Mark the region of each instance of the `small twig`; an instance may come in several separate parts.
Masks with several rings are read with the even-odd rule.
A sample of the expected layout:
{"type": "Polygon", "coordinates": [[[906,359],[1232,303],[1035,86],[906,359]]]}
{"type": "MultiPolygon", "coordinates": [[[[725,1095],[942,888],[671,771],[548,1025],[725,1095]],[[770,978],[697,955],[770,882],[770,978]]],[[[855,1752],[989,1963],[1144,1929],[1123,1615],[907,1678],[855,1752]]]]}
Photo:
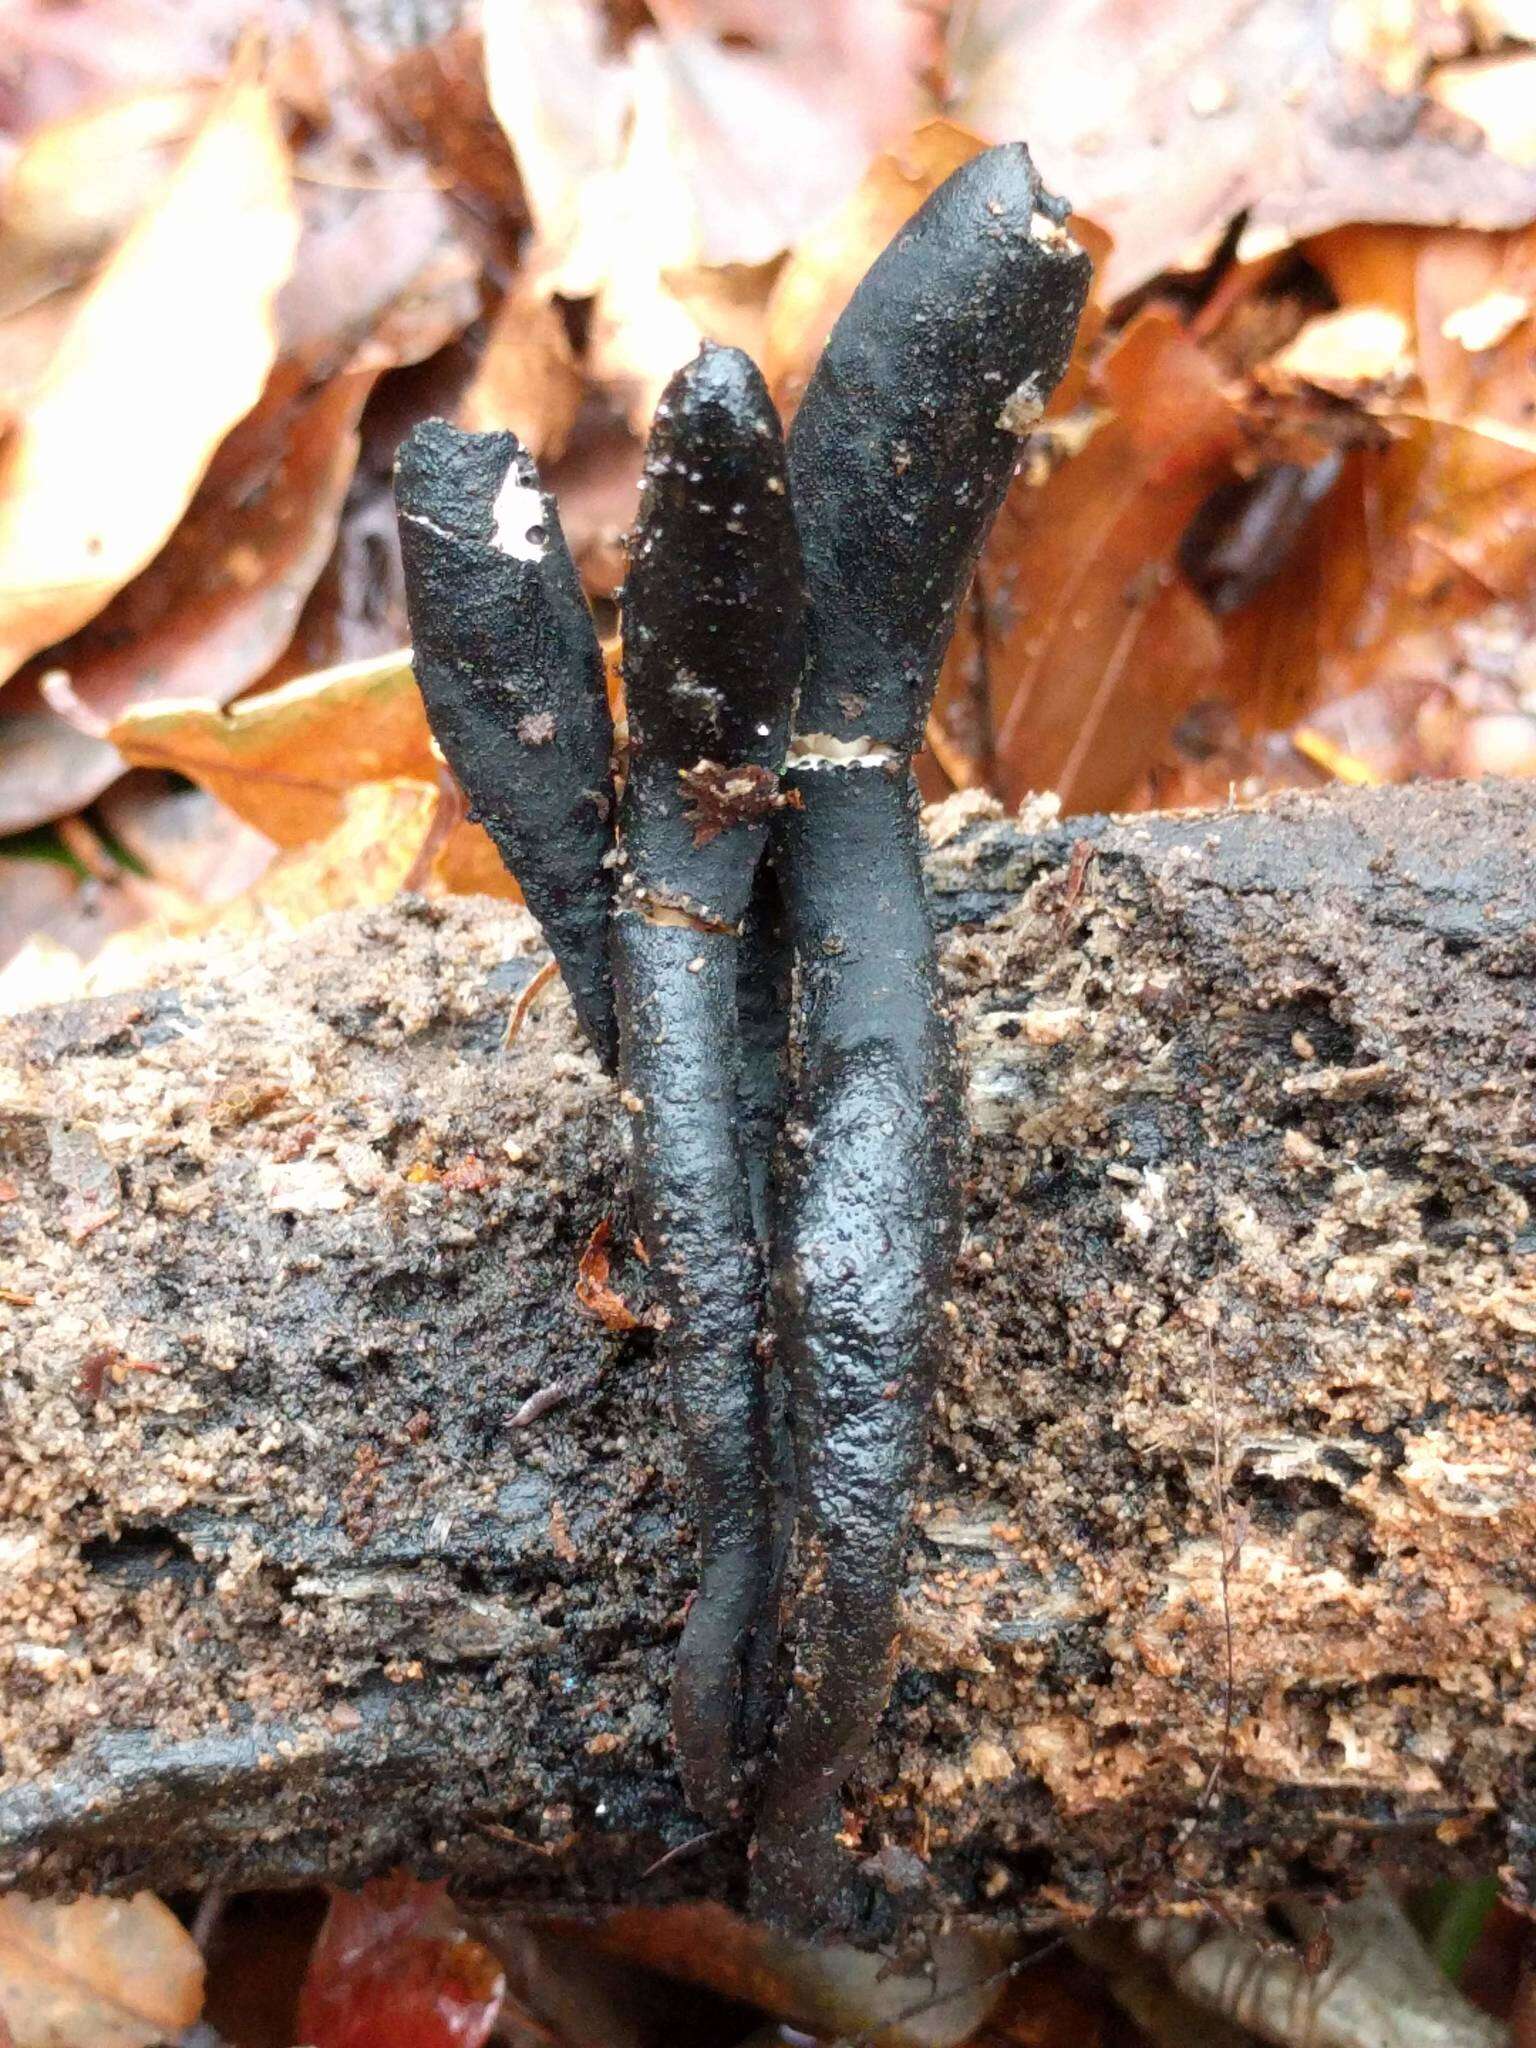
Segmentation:
{"type": "Polygon", "coordinates": [[[191,1938],[205,1958],[229,1900],[229,1893],[222,1884],[213,1884],[205,1890],[199,1900],[189,1930],[191,1938]]]}
{"type": "Polygon", "coordinates": [[[719,1826],[687,1839],[669,1849],[642,1871],[637,1881],[642,1883],[673,1864],[687,1860],[724,1836],[729,1831],[723,1826],[719,1826]]]}
{"type": "Polygon", "coordinates": [[[536,1000],[560,972],[558,962],[552,959],[543,964],[524,986],[511,1013],[501,1041],[501,1048],[504,1052],[516,1041],[536,1000]]]}

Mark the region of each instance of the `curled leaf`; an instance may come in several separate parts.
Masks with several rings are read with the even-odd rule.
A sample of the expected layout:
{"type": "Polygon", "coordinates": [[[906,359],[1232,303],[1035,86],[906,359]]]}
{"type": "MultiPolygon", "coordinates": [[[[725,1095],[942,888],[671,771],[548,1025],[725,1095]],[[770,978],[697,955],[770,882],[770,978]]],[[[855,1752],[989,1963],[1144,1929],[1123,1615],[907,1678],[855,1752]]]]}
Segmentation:
{"type": "Polygon", "coordinates": [[[612,1221],[605,1217],[593,1231],[581,1256],[575,1292],[578,1303],[586,1312],[595,1316],[609,1332],[620,1333],[640,1327],[642,1319],[634,1313],[610,1285],[612,1221]]]}

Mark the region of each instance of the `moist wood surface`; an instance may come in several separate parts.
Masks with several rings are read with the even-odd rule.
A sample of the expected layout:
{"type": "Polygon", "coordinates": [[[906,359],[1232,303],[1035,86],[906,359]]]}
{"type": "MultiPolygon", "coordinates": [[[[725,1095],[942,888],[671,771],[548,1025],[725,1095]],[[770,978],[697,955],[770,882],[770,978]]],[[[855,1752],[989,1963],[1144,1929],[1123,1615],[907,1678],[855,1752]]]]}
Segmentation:
{"type": "MultiPolygon", "coordinates": [[[[1076,822],[1039,833],[950,806],[928,867],[965,1057],[975,1145],[949,1355],[910,1559],[903,1676],[849,1810],[900,1914],[1023,1917],[1196,1895],[1248,1909],[1281,1884],[1348,1885],[1378,1856],[1429,1869],[1501,1865],[1516,1892],[1531,1878],[1536,1394],[1536,791],[1486,784],[1283,799],[1252,813],[1076,822]]],[[[678,1453],[651,1336],[611,1334],[576,1302],[577,1260],[596,1224],[614,1218],[614,1285],[638,1313],[648,1303],[613,1143],[613,1097],[554,990],[503,1054],[506,1012],[543,957],[523,915],[483,902],[401,903],[266,943],[184,951],[146,989],[22,1016],[0,1038],[0,1659],[0,1876],[40,1886],[292,1882],[411,1863],[507,1901],[743,1896],[743,1849],[728,1835],[644,1878],[656,1857],[695,1836],[669,1753],[666,1693],[692,1570],[678,1453]]]]}

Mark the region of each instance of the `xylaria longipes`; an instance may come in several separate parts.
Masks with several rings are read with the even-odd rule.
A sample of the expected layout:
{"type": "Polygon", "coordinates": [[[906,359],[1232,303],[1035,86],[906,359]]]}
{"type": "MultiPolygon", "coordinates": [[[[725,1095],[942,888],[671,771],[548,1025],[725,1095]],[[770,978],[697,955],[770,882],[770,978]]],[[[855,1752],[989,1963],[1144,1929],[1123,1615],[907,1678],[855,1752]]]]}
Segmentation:
{"type": "Polygon", "coordinates": [[[651,436],[622,612],[630,751],[621,799],[610,778],[610,728],[597,644],[552,502],[511,435],[470,436],[430,421],[403,448],[396,486],[419,677],[434,732],[544,928],[593,1049],[618,1080],[642,1236],[653,1267],[701,1555],[674,1681],[673,1732],[688,1798],[711,1820],[751,1819],[753,1905],[766,1916],[817,1932],[860,1925],[865,1881],[839,1838],[843,1789],[871,1740],[895,1672],[902,1563],[960,1222],[964,1131],[954,1047],[921,880],[919,818],[911,768],[957,607],[1015,467],[1019,440],[1065,372],[1087,289],[1089,266],[1021,144],[984,151],[940,187],[874,264],[834,329],[785,445],[761,376],[740,351],[707,347],[667,387],[651,436]],[[794,1456],[774,1443],[769,1358],[781,1365],[794,1456]],[[781,1636],[779,1703],[767,1697],[781,1636]],[[786,1489],[794,1537],[784,1571],[786,1489]]]}

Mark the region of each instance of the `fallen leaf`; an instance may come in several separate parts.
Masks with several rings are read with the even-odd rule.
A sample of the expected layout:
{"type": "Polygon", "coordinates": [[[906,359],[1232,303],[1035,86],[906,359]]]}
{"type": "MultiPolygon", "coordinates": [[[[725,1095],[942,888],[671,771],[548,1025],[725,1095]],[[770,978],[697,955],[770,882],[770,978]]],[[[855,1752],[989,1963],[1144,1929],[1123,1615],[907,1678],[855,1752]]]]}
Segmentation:
{"type": "MultiPolygon", "coordinates": [[[[1319,239],[1306,252],[1348,308],[1364,300],[1403,327],[1416,375],[1385,386],[1360,383],[1350,412],[1331,415],[1344,434],[1364,441],[1335,460],[1326,494],[1289,542],[1273,574],[1221,609],[1222,663],[1197,717],[1184,726],[1136,799],[1175,803],[1219,800],[1234,785],[1246,793],[1334,780],[1393,781],[1428,775],[1528,772],[1529,594],[1536,576],[1536,437],[1530,430],[1529,328],[1519,310],[1536,300],[1536,229],[1491,236],[1464,231],[1356,227],[1319,239]]],[[[1249,490],[1283,479],[1284,464],[1261,470],[1249,490]]],[[[1279,389],[1284,383],[1265,365],[1259,379],[1279,389]]]]}
{"type": "Polygon", "coordinates": [[[486,76],[492,106],[513,150],[541,244],[542,281],[547,289],[578,299],[593,296],[605,280],[610,227],[603,217],[622,161],[631,99],[626,62],[609,47],[609,26],[599,9],[582,0],[492,0],[483,12],[486,76]]]}
{"type": "Polygon", "coordinates": [[[210,704],[188,703],[124,715],[108,736],[127,763],[180,773],[216,796],[235,813],[282,846],[299,846],[332,830],[339,821],[347,790],[400,777],[431,784],[438,774],[429,731],[410,665],[409,649],[319,673],[245,699],[227,711],[210,704]]]}
{"type": "Polygon", "coordinates": [[[425,360],[479,316],[480,257],[467,239],[449,197],[425,181],[418,161],[396,154],[382,161],[372,182],[360,186],[327,172],[325,157],[299,160],[304,225],[292,274],[276,305],[282,359],[276,393],[285,397],[342,371],[381,371],[425,360]]]}
{"type": "MultiPolygon", "coordinates": [[[[734,1914],[718,1902],[659,1907],[622,1907],[585,1926],[552,1919],[534,1928],[534,1941],[498,1935],[515,1967],[521,1951],[530,2001],[546,2016],[537,1994],[547,1985],[552,1993],[586,1951],[636,1970],[654,1971],[766,2009],[820,2040],[923,2044],[928,2048],[958,2048],[976,2035],[1007,1989],[1009,1948],[994,1931],[963,1929],[937,1935],[921,1969],[845,1944],[792,1940],[734,1914]],[[540,1947],[550,1952],[539,1964],[534,1961],[540,1947]],[[559,1954],[576,1944],[576,1957],[559,1954]]],[[[565,2038],[598,2042],[634,2035],[633,2020],[617,2036],[596,2023],[605,2016],[567,1997],[546,2013],[552,2022],[568,2014],[576,2024],[565,2038]]],[[[909,1881],[922,1868],[911,1852],[887,1850],[885,1869],[909,1881]]],[[[1079,2037],[1068,2035],[1063,2047],[1078,2048],[1079,2037]]]]}
{"type": "Polygon", "coordinates": [[[558,303],[531,290],[525,279],[516,279],[499,307],[474,378],[464,396],[459,414],[460,424],[473,431],[511,429],[540,463],[563,453],[582,402],[584,384],[558,303]]]}
{"type": "Polygon", "coordinates": [[[589,405],[577,422],[564,456],[545,473],[545,485],[557,495],[564,533],[586,589],[590,596],[612,599],[621,585],[626,565],[625,540],[637,512],[644,444],[625,420],[589,405]]]}
{"type": "Polygon", "coordinates": [[[54,0],[7,0],[5,15],[7,63],[0,81],[0,130],[19,138],[115,93],[164,88],[166,81],[219,75],[228,66],[231,18],[228,0],[92,0],[88,8],[61,6],[54,0]]]}
{"type": "Polygon", "coordinates": [[[523,902],[522,892],[483,826],[462,822],[452,829],[433,861],[431,871],[433,883],[451,894],[482,895],[515,903],[523,902]]]}
{"type": "Polygon", "coordinates": [[[1013,486],[979,566],[977,604],[986,606],[985,634],[979,650],[971,620],[950,654],[952,664],[982,659],[994,738],[996,791],[1012,807],[1030,790],[1055,790],[1068,810],[1112,808],[1131,788],[1180,715],[1207,692],[1221,651],[1216,624],[1178,571],[1178,552],[1187,524],[1217,482],[1226,476],[1240,441],[1239,418],[1209,362],[1167,312],[1148,311],[1133,321],[1102,369],[1107,408],[1082,445],[1036,487],[1026,472],[1013,486]]]}
{"type": "Polygon", "coordinates": [[[1536,571],[1536,452],[1527,329],[1519,322],[1485,348],[1470,351],[1455,335],[1456,311],[1498,292],[1525,299],[1536,293],[1536,228],[1502,236],[1475,237],[1455,232],[1420,234],[1406,245],[1412,261],[1421,398],[1382,396],[1368,406],[1394,436],[1394,447],[1379,460],[1384,487],[1371,532],[1371,587],[1361,615],[1339,657],[1341,680],[1357,688],[1411,672],[1448,678],[1453,668],[1447,636],[1500,600],[1526,606],[1536,571]]]}
{"type": "Polygon", "coordinates": [[[299,2039],[316,2048],[465,2048],[479,2048],[489,2037],[505,1998],[505,1975],[495,1956],[466,1933],[441,1884],[417,1882],[402,1873],[375,1880],[358,1893],[332,1892],[330,1908],[312,1954],[300,1996],[297,2018],[299,2039]]]}
{"type": "Polygon", "coordinates": [[[1464,54],[1470,41],[1470,26],[1455,8],[1420,4],[1420,0],[1333,0],[1328,23],[1329,42],[1335,57],[1370,74],[1391,97],[1402,98],[1416,90],[1431,65],[1464,54]]]}
{"type": "Polygon", "coordinates": [[[598,293],[626,260],[636,226],[658,264],[758,264],[795,244],[810,224],[849,192],[873,149],[906,126],[916,99],[915,65],[929,52],[927,26],[887,8],[836,5],[761,14],[753,36],[726,39],[697,27],[687,10],[658,7],[649,26],[616,40],[604,10],[590,0],[490,0],[483,15],[490,100],[513,147],[539,236],[540,275],[546,287],[578,298],[598,293]]]}
{"type": "Polygon", "coordinates": [[[1410,323],[1399,313],[1387,307],[1365,305],[1344,308],[1309,321],[1294,339],[1264,366],[1263,377],[1272,387],[1303,383],[1341,397],[1355,397],[1401,387],[1413,370],[1410,323]]]}
{"type": "Polygon", "coordinates": [[[90,958],[111,939],[172,908],[186,909],[186,899],[122,869],[106,882],[61,859],[0,857],[0,966],[20,952],[30,937],[44,937],[76,958],[90,958]]]}
{"type": "Polygon", "coordinates": [[[490,0],[483,18],[491,99],[518,160],[539,238],[530,261],[536,290],[594,300],[588,358],[594,374],[622,400],[631,424],[643,430],[662,387],[702,338],[698,308],[712,299],[701,273],[734,267],[741,273],[722,295],[739,309],[752,273],[771,263],[851,190],[873,151],[907,126],[917,104],[915,55],[928,49],[932,30],[916,13],[849,5],[779,10],[755,17],[751,39],[717,36],[682,8],[659,8],[650,26],[616,37],[596,0],[490,0]]]}
{"type": "Polygon", "coordinates": [[[203,1958],[177,1917],[152,1894],[141,1893],[129,1899],[80,1898],[66,1905],[12,1895],[0,1898],[0,2017],[18,2048],[148,2048],[197,2021],[203,1999],[203,1958]]]}
{"type": "Polygon", "coordinates": [[[99,800],[95,811],[114,840],[155,880],[173,887],[192,902],[213,906],[228,900],[252,886],[271,863],[275,847],[268,838],[238,818],[209,793],[156,770],[135,770],[120,778],[99,800]]]}
{"type": "Polygon", "coordinates": [[[621,1333],[639,1327],[642,1319],[636,1315],[610,1285],[612,1226],[610,1219],[604,1217],[594,1229],[580,1258],[575,1294],[578,1304],[588,1313],[596,1317],[610,1333],[621,1333]]]}
{"type": "Polygon", "coordinates": [[[1441,334],[1475,355],[1496,347],[1531,316],[1533,302],[1526,294],[1493,289],[1483,297],[1451,309],[1441,322],[1441,334]]]}
{"type": "Polygon", "coordinates": [[[140,984],[156,963],[190,954],[207,935],[263,938],[276,931],[296,931],[326,913],[340,909],[383,905],[412,883],[431,838],[440,796],[435,784],[399,779],[365,785],[342,794],[336,826],[314,843],[279,854],[250,890],[214,909],[186,903],[109,938],[88,962],[45,939],[29,942],[0,975],[0,1011],[25,1007],[32,1003],[111,993],[140,984]]]}
{"type": "Polygon", "coordinates": [[[1489,46],[1495,45],[1504,38],[1536,44],[1536,0],[1467,0],[1467,10],[1483,43],[1489,46]]]}
{"type": "Polygon", "coordinates": [[[298,929],[329,910],[385,904],[408,884],[433,823],[439,800],[436,786],[401,778],[364,784],[342,794],[338,823],[315,843],[281,854],[251,891],[203,923],[221,930],[285,928],[298,929]]]}
{"type": "MultiPolygon", "coordinates": [[[[52,649],[9,693],[16,705],[0,701],[0,740],[14,717],[30,716],[36,700],[27,685],[56,670],[68,677],[72,700],[102,725],[160,700],[201,699],[223,704],[261,677],[291,639],[300,608],[330,555],[357,455],[357,421],[372,381],[367,374],[335,379],[278,429],[259,412],[234,429],[174,533],[154,561],[73,638],[52,649]]],[[[8,759],[0,747],[0,832],[20,831],[89,802],[122,771],[121,756],[109,743],[62,723],[46,742],[51,757],[46,775],[38,776],[31,757],[8,759]]]]}
{"type": "Polygon", "coordinates": [[[176,525],[224,432],[256,403],[277,350],[272,301],[292,262],[298,229],[282,137],[264,86],[239,73],[219,97],[176,171],[106,264],[70,321],[48,370],[26,399],[0,454],[0,677],[11,674],[27,656],[81,626],[156,553],[176,525]]]}
{"type": "Polygon", "coordinates": [[[1508,229],[1536,218],[1536,171],[1448,130],[1445,111],[1390,93],[1370,71],[1331,46],[1333,9],[1305,0],[1163,0],[1152,10],[1141,0],[978,0],[949,14],[950,116],[992,141],[1025,134],[1046,178],[1114,237],[1103,290],[1114,301],[1168,269],[1203,267],[1238,214],[1247,216],[1240,254],[1251,257],[1359,219],[1508,229]]]}
{"type": "Polygon", "coordinates": [[[1296,728],[1292,735],[1292,743],[1300,754],[1321,769],[1330,779],[1355,787],[1377,787],[1383,779],[1368,762],[1348,752],[1328,738],[1322,731],[1303,725],[1296,728]]]}
{"type": "Polygon", "coordinates": [[[911,137],[877,157],[844,205],[801,238],[777,279],[768,307],[763,370],[781,410],[792,413],[835,321],[875,257],[942,181],[986,147],[981,138],[945,119],[921,125],[911,137]]]}
{"type": "MultiPolygon", "coordinates": [[[[498,221],[506,231],[520,231],[528,217],[522,185],[508,142],[490,105],[482,38],[468,10],[462,25],[413,44],[408,19],[402,21],[407,43],[381,72],[371,65],[362,83],[367,98],[379,111],[397,143],[430,169],[443,192],[498,221]]],[[[349,41],[349,55],[358,47],[349,41]]]]}
{"type": "MultiPolygon", "coordinates": [[[[76,285],[91,272],[166,182],[180,153],[207,116],[212,92],[202,86],[174,86],[118,97],[46,126],[28,139],[6,174],[0,214],[0,320],[7,321],[44,298],[76,285]]],[[[9,355],[5,333],[0,328],[0,365],[9,355]]],[[[12,378],[0,368],[0,382],[11,388],[12,378]]]]}

